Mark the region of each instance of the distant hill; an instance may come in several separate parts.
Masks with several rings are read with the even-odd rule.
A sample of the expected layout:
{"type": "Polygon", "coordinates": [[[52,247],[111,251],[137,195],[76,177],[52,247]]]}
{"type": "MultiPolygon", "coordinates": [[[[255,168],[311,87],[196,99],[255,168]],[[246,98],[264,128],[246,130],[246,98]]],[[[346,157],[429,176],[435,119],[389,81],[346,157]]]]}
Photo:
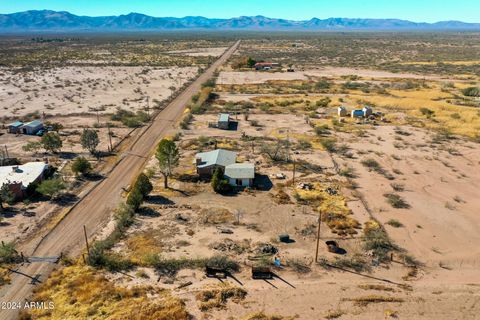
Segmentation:
{"type": "Polygon", "coordinates": [[[321,19],[315,18],[303,21],[268,18],[263,16],[245,16],[227,19],[213,19],[192,16],[180,18],[168,17],[154,17],[137,13],[131,13],[126,15],[93,17],[85,16],[78,16],[64,11],[35,10],[9,14],[0,14],[0,32],[59,31],[103,31],[140,30],[180,30],[184,29],[225,30],[290,30],[294,31],[311,30],[436,30],[480,30],[480,23],[468,23],[457,21],[445,21],[434,23],[420,23],[396,19],[360,19],[338,18],[321,19]]]}

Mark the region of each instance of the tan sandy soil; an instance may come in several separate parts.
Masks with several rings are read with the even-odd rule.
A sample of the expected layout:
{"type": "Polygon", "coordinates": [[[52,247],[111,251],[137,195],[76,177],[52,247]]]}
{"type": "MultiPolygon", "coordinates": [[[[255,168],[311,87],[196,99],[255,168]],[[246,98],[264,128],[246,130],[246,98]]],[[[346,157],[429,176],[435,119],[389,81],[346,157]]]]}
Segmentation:
{"type": "MultiPolygon", "coordinates": [[[[395,128],[390,126],[381,126],[370,132],[369,137],[354,140],[347,144],[358,154],[360,150],[371,154],[357,155],[358,159],[344,161],[357,170],[359,177],[356,181],[360,186],[359,190],[365,197],[377,218],[384,223],[391,219],[399,220],[406,227],[402,228],[394,228],[387,226],[389,233],[397,244],[405,248],[416,257],[430,267],[442,266],[450,269],[460,277],[462,273],[472,271],[480,266],[480,236],[478,232],[480,225],[478,210],[480,203],[479,191],[480,185],[480,146],[476,144],[459,140],[445,143],[433,149],[430,142],[432,134],[419,129],[402,127],[412,135],[403,138],[403,149],[398,149],[394,146],[395,128]],[[406,191],[398,193],[411,205],[411,209],[395,209],[390,206],[382,195],[387,192],[394,192],[390,186],[391,182],[404,184],[406,191]],[[372,158],[378,161],[382,167],[392,173],[393,169],[400,170],[401,174],[394,174],[396,180],[390,181],[376,173],[367,171],[359,162],[360,159],[372,158]],[[400,160],[392,159],[392,155],[399,156],[400,160]],[[449,151],[460,154],[453,156],[449,151]],[[380,157],[373,152],[381,152],[380,157]],[[380,136],[383,141],[377,140],[380,136]]],[[[476,279],[480,280],[480,274],[476,279]]]]}
{"type": "Polygon", "coordinates": [[[194,77],[197,72],[198,68],[194,67],[176,68],[126,67],[68,67],[45,70],[40,70],[23,73],[15,73],[5,68],[0,71],[0,117],[6,116],[11,117],[20,116],[37,111],[52,115],[58,114],[63,115],[69,114],[93,112],[93,109],[99,109],[101,113],[112,113],[119,107],[135,111],[140,110],[147,106],[146,97],[150,95],[150,108],[154,107],[154,99],[161,101],[171,95],[173,88],[179,89],[185,82],[194,77]]]}
{"type": "Polygon", "coordinates": [[[337,77],[355,75],[366,78],[376,78],[377,80],[382,78],[401,79],[415,79],[438,80],[448,80],[448,78],[433,75],[429,76],[405,73],[393,73],[385,71],[370,70],[364,69],[343,68],[331,67],[327,67],[325,68],[291,72],[271,72],[253,71],[239,72],[233,71],[229,72],[225,71],[221,72],[217,81],[218,84],[256,84],[274,80],[307,80],[313,77],[337,77]]]}
{"type": "Polygon", "coordinates": [[[168,51],[167,53],[174,54],[179,54],[187,56],[212,56],[217,57],[223,54],[227,48],[228,47],[218,47],[216,48],[195,48],[183,50],[168,51]]]}

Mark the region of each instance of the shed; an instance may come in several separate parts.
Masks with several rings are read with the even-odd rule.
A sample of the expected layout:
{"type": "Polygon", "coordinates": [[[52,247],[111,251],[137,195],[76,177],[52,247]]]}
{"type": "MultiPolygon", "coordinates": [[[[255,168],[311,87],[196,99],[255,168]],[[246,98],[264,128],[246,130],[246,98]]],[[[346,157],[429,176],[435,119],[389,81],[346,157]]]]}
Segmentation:
{"type": "Polygon", "coordinates": [[[195,156],[195,161],[197,172],[200,176],[212,176],[216,168],[219,168],[225,171],[225,167],[232,164],[235,164],[237,155],[236,152],[221,149],[211,151],[207,152],[199,153],[195,156]]]}
{"type": "Polygon", "coordinates": [[[30,122],[25,124],[21,127],[21,132],[25,134],[32,135],[34,135],[43,128],[43,122],[39,120],[34,120],[30,122]]]}
{"type": "Polygon", "coordinates": [[[373,114],[373,112],[371,108],[372,107],[366,106],[362,109],[363,115],[366,119],[367,118],[371,115],[373,114]]]}
{"type": "Polygon", "coordinates": [[[255,167],[253,163],[236,163],[226,166],[225,169],[224,176],[228,181],[231,186],[238,187],[248,187],[252,186],[255,175],[255,167]]]}
{"type": "Polygon", "coordinates": [[[227,113],[221,113],[219,114],[218,123],[218,128],[226,130],[228,130],[230,125],[230,115],[227,113]]]}
{"type": "Polygon", "coordinates": [[[352,110],[351,115],[352,118],[363,118],[364,116],[363,110],[359,109],[355,110],[352,110]]]}
{"type": "Polygon", "coordinates": [[[338,109],[338,116],[343,117],[347,116],[347,111],[345,107],[343,106],[339,106],[338,109]]]}
{"type": "Polygon", "coordinates": [[[21,131],[21,127],[23,126],[23,122],[19,121],[17,121],[8,125],[8,132],[14,134],[20,133],[21,131]]]}
{"type": "Polygon", "coordinates": [[[14,194],[16,200],[19,200],[25,197],[27,189],[30,185],[34,183],[39,182],[44,179],[44,172],[47,170],[48,166],[45,162],[30,162],[23,165],[7,166],[0,167],[0,186],[7,185],[12,193],[14,194]]]}

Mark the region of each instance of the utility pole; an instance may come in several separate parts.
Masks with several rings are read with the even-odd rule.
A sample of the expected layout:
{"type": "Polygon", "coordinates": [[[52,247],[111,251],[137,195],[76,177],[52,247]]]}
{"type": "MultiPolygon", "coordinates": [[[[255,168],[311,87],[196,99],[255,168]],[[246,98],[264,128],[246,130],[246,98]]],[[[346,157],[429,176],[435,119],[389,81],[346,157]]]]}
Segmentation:
{"type": "Polygon", "coordinates": [[[294,189],[295,187],[295,179],[296,169],[296,165],[295,158],[291,159],[293,160],[293,170],[292,185],[294,189]]]}
{"type": "Polygon", "coordinates": [[[87,249],[87,254],[89,258],[90,256],[90,251],[87,235],[86,228],[85,224],[83,227],[84,231],[84,235],[87,249]]]}
{"type": "Polygon", "coordinates": [[[4,145],[5,148],[6,158],[9,159],[9,155],[7,145],[4,145]]]}
{"type": "Polygon", "coordinates": [[[319,214],[318,223],[317,236],[316,249],[315,258],[315,262],[318,262],[318,257],[319,247],[320,237],[321,219],[321,211],[319,214]]]}
{"type": "Polygon", "coordinates": [[[97,117],[97,124],[100,124],[99,117],[99,109],[97,108],[95,108],[96,113],[97,117]]]}
{"type": "Polygon", "coordinates": [[[146,109],[148,117],[150,117],[149,112],[149,96],[147,96],[147,104],[146,109]]]}
{"type": "Polygon", "coordinates": [[[108,133],[109,141],[109,152],[112,152],[113,150],[111,135],[110,127],[110,123],[108,122],[107,122],[108,133]]]}

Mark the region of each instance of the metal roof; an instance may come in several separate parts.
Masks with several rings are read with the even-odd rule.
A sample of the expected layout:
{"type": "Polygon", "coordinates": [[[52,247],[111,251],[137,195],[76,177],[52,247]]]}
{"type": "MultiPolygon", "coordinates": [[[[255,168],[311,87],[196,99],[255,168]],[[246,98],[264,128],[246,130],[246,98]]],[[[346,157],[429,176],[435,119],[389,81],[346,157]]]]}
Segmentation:
{"type": "Polygon", "coordinates": [[[208,167],[214,165],[219,165],[225,167],[232,164],[236,162],[237,153],[235,152],[222,149],[218,149],[213,151],[208,152],[198,153],[196,156],[197,159],[201,159],[201,164],[197,165],[198,168],[208,167]]]}
{"type": "Polygon", "coordinates": [[[229,116],[231,116],[227,113],[221,113],[220,112],[218,121],[221,122],[229,122],[229,116]]]}
{"type": "Polygon", "coordinates": [[[23,122],[19,121],[17,121],[8,125],[10,127],[19,127],[23,125],[23,122]]]}
{"type": "Polygon", "coordinates": [[[43,162],[30,162],[23,165],[15,166],[4,166],[0,167],[0,186],[3,186],[5,184],[21,183],[23,188],[27,188],[30,184],[39,178],[48,167],[48,165],[43,162]]]}
{"type": "Polygon", "coordinates": [[[225,176],[234,179],[253,179],[255,176],[255,167],[253,163],[235,163],[237,164],[232,164],[225,167],[225,176]]]}
{"type": "Polygon", "coordinates": [[[43,125],[43,122],[39,120],[34,120],[30,122],[25,124],[24,126],[33,127],[37,127],[43,125]]]}

